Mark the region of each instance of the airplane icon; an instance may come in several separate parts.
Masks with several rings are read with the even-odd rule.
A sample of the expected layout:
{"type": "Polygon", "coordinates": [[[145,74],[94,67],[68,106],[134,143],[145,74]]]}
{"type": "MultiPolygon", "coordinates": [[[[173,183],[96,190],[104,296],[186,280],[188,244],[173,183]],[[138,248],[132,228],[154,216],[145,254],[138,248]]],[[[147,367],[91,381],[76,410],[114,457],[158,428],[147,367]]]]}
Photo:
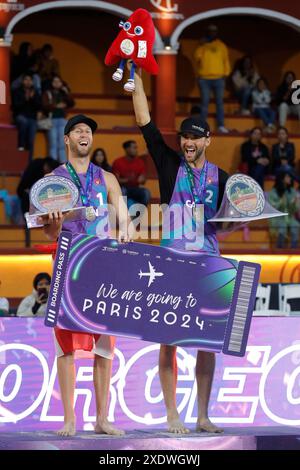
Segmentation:
{"type": "Polygon", "coordinates": [[[149,263],[149,272],[142,272],[140,269],[139,276],[140,280],[143,277],[149,277],[148,286],[149,288],[154,281],[156,277],[160,277],[164,275],[162,272],[156,272],[155,268],[152,265],[149,260],[148,265],[149,263]]]}

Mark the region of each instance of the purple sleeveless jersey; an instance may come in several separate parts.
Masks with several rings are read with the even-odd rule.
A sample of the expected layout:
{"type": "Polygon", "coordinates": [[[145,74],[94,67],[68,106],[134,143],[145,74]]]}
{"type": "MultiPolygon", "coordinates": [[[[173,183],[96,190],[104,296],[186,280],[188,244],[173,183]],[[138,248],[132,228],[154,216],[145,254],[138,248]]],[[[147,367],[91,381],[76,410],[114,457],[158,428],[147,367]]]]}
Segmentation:
{"type": "Polygon", "coordinates": [[[192,206],[194,200],[184,162],[181,162],[177,175],[175,186],[169,206],[163,210],[163,231],[161,245],[170,248],[182,251],[191,250],[200,251],[206,253],[219,254],[219,249],[215,225],[207,221],[216,214],[217,208],[219,188],[218,167],[212,163],[208,162],[206,182],[201,181],[201,170],[192,168],[196,187],[201,194],[200,188],[202,184],[205,184],[204,199],[202,234],[201,233],[201,227],[197,229],[193,215],[193,210],[192,206]]]}
{"type": "MultiPolygon", "coordinates": [[[[89,196],[90,205],[93,206],[96,212],[96,219],[93,221],[82,220],[69,222],[64,222],[62,229],[75,233],[85,233],[91,235],[95,235],[102,239],[108,238],[110,235],[110,231],[107,202],[107,190],[102,169],[99,167],[91,163],[92,167],[92,190],[89,196]]],[[[53,171],[53,175],[62,176],[72,180],[71,176],[65,166],[61,165],[53,171]]],[[[85,189],[86,181],[86,174],[78,174],[80,180],[83,187],[85,189]]],[[[76,207],[83,206],[80,196],[76,207]]]]}

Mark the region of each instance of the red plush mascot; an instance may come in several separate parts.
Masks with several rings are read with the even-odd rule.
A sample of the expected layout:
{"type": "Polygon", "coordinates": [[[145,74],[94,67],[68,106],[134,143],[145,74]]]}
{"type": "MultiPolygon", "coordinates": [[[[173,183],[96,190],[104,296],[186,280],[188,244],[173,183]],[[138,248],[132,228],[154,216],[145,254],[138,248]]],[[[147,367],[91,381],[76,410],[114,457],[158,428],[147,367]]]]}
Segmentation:
{"type": "Polygon", "coordinates": [[[158,66],[152,54],[152,50],[155,39],[155,31],[152,19],[150,13],[144,9],[139,8],[133,13],[126,22],[120,22],[119,25],[122,29],[110,47],[106,55],[105,60],[105,65],[112,65],[120,61],[118,68],[112,76],[113,80],[118,81],[122,80],[126,61],[131,58],[132,62],[130,73],[130,77],[124,85],[124,90],[131,92],[135,90],[134,79],[134,74],[136,67],[141,67],[151,74],[158,74],[158,66]]]}

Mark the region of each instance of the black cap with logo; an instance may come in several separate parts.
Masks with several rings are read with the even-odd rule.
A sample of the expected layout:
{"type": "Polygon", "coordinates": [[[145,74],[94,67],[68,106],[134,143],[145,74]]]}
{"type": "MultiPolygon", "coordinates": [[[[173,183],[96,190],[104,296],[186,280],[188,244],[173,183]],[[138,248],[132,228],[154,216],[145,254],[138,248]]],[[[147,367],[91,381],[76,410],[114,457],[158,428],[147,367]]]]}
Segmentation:
{"type": "Polygon", "coordinates": [[[64,134],[67,135],[71,131],[74,126],[78,124],[83,123],[87,125],[91,128],[93,134],[96,131],[97,127],[97,122],[92,119],[82,114],[80,114],[74,116],[68,120],[65,126],[64,130],[64,134]]]}
{"type": "Polygon", "coordinates": [[[207,122],[198,117],[189,117],[182,122],[180,128],[179,135],[186,134],[192,134],[196,135],[200,137],[209,137],[210,135],[210,128],[207,122]]]}

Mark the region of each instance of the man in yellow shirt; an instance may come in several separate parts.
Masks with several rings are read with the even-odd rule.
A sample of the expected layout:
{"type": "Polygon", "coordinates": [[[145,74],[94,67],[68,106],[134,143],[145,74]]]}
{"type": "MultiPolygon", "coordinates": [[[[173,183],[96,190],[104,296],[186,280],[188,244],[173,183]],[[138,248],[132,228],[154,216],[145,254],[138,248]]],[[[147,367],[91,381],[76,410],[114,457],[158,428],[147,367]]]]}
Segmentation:
{"type": "Polygon", "coordinates": [[[199,78],[198,82],[201,94],[202,104],[202,112],[201,116],[203,120],[207,120],[208,108],[211,91],[213,91],[215,96],[216,104],[217,121],[218,131],[224,133],[228,133],[228,131],[224,125],[224,108],[223,103],[225,83],[225,77],[230,74],[230,66],[227,47],[218,37],[218,28],[214,25],[208,25],[203,43],[195,50],[195,57],[197,65],[197,71],[199,78]]]}

